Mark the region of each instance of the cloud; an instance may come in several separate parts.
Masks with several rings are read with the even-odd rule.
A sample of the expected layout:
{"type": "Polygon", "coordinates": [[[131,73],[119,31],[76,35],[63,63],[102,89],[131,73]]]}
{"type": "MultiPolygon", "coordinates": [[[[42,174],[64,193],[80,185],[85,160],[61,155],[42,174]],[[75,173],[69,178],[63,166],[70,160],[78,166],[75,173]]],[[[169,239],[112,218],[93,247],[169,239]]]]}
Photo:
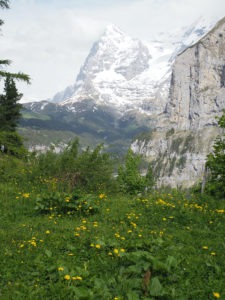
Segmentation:
{"type": "Polygon", "coordinates": [[[51,97],[57,92],[64,89],[68,85],[74,83],[76,76],[92,45],[99,37],[108,23],[114,23],[129,35],[143,39],[150,40],[152,36],[161,31],[168,31],[189,24],[202,15],[208,17],[221,17],[225,9],[225,4],[224,0],[145,0],[69,0],[17,0],[11,3],[11,9],[7,11],[1,11],[5,24],[2,29],[4,35],[1,38],[1,58],[11,58],[14,62],[10,70],[17,71],[22,71],[31,75],[32,85],[27,87],[23,84],[19,86],[26,97],[38,100],[51,97]]]}

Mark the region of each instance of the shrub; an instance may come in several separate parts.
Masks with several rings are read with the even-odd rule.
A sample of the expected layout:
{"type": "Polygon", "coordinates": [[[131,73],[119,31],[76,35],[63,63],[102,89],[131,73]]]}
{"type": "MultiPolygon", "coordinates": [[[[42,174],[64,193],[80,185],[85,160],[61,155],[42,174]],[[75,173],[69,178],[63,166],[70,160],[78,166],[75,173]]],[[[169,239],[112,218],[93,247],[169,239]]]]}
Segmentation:
{"type": "Polygon", "coordinates": [[[139,168],[141,160],[141,156],[140,155],[136,155],[131,149],[129,149],[126,155],[125,160],[125,164],[120,166],[118,170],[118,178],[117,178],[120,189],[120,191],[131,194],[136,194],[144,192],[147,189],[149,189],[153,186],[154,182],[153,177],[152,170],[150,166],[148,168],[147,174],[144,176],[141,175],[139,168]]]}
{"type": "Polygon", "coordinates": [[[103,146],[99,145],[93,151],[89,147],[79,152],[79,143],[77,139],[69,144],[67,148],[61,153],[57,154],[52,151],[48,151],[47,153],[36,156],[33,162],[37,176],[39,174],[47,176],[51,176],[56,178],[71,190],[75,188],[79,188],[88,192],[95,192],[99,191],[101,192],[105,190],[110,186],[113,172],[113,162],[109,155],[103,151],[103,146]]]}

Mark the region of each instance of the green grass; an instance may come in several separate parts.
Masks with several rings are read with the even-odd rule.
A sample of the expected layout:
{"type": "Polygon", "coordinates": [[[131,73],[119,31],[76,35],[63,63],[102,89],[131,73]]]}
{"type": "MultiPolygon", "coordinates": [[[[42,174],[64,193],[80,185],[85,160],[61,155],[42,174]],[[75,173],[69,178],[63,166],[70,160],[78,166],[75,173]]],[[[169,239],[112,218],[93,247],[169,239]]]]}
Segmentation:
{"type": "Polygon", "coordinates": [[[50,120],[51,118],[47,115],[42,114],[29,111],[22,111],[22,117],[25,119],[33,119],[46,120],[50,120]]]}
{"type": "Polygon", "coordinates": [[[225,299],[225,201],[217,202],[212,199],[187,199],[180,193],[164,194],[155,193],[145,197],[134,198],[129,196],[91,195],[83,196],[79,203],[64,194],[62,186],[52,179],[40,178],[34,182],[29,181],[29,169],[21,170],[15,178],[0,184],[1,193],[0,204],[1,211],[0,220],[0,299],[106,299],[126,299],[130,300],[141,299],[203,299],[225,299]],[[43,213],[41,209],[36,210],[37,200],[56,191],[64,206],[70,208],[60,212],[46,201],[47,212],[43,213]],[[81,207],[86,205],[86,210],[81,207]]]}

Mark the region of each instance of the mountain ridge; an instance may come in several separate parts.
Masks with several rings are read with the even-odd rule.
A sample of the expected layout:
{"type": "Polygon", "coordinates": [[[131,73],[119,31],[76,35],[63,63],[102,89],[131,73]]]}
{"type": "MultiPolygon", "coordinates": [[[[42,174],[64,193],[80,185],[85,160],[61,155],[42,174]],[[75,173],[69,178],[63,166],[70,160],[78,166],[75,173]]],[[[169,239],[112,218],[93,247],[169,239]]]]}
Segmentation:
{"type": "MultiPolygon", "coordinates": [[[[206,19],[200,18],[194,23],[182,32],[178,32],[176,36],[170,35],[169,41],[164,42],[157,40],[150,42],[143,41],[131,38],[122,32],[117,26],[110,24],[97,42],[95,42],[90,52],[77,77],[76,83],[73,86],[73,92],[71,91],[69,98],[61,99],[62,105],[71,105],[75,102],[89,97],[98,102],[100,97],[104,99],[100,102],[108,105],[117,106],[119,102],[122,107],[120,110],[125,111],[137,101],[136,109],[140,108],[144,102],[146,103],[151,96],[155,100],[155,93],[162,94],[160,101],[168,96],[169,81],[169,77],[171,73],[171,67],[174,59],[181,50],[187,47],[206,33],[212,27],[215,22],[207,23],[206,19]],[[124,65],[124,57],[120,58],[117,54],[117,50],[120,54],[124,51],[126,57],[131,57],[135,50],[134,43],[141,45],[144,49],[142,53],[145,59],[145,66],[143,66],[143,60],[138,59],[138,65],[144,67],[139,74],[134,74],[141,77],[135,82],[134,78],[130,78],[127,81],[119,75],[125,75],[131,65],[124,65]],[[95,70],[88,70],[88,64],[93,57],[98,52],[97,48],[101,50],[102,44],[104,48],[104,55],[107,50],[107,45],[115,50],[107,53],[109,58],[117,56],[115,64],[120,67],[120,73],[116,67],[112,71],[112,62],[110,65],[110,71],[107,67],[107,60],[106,67],[100,70],[94,65],[95,70]],[[147,93],[143,95],[143,101],[139,100],[145,89],[147,93]],[[119,93],[118,85],[121,86],[121,93],[119,93]],[[115,84],[112,86],[113,78],[115,79],[115,84]],[[132,91],[138,91],[138,94],[132,93],[132,91]],[[125,41],[121,42],[121,36],[125,41]],[[86,75],[88,77],[83,84],[86,75]],[[146,60],[146,55],[150,58],[146,60]],[[131,84],[135,88],[131,89],[131,84]],[[178,40],[182,37],[182,41],[178,40]],[[141,84],[145,81],[145,85],[141,84]]],[[[97,62],[104,61],[105,57],[98,53],[97,62]]],[[[149,101],[151,106],[154,107],[154,101],[149,101]]],[[[146,109],[142,110],[147,113],[146,109]]]]}

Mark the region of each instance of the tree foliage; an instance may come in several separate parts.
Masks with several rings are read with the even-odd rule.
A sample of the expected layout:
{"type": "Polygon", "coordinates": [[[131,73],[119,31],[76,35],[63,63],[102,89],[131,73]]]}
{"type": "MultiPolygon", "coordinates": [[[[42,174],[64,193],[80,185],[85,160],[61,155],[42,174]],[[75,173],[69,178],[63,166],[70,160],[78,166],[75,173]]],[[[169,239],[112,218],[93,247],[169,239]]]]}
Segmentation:
{"type": "MultiPolygon", "coordinates": [[[[0,59],[0,81],[3,77],[5,80],[5,84],[4,93],[0,95],[0,140],[1,152],[11,154],[18,157],[22,157],[26,152],[25,147],[24,149],[22,138],[16,133],[16,129],[20,116],[20,111],[22,106],[18,103],[22,96],[23,95],[18,93],[14,80],[22,80],[30,84],[30,77],[26,74],[20,72],[14,73],[8,72],[5,68],[12,62],[8,59],[0,59]]],[[[9,9],[9,0],[0,0],[0,9],[9,9]]],[[[0,27],[4,22],[0,18],[0,27]]]]}
{"type": "Polygon", "coordinates": [[[208,181],[207,188],[212,194],[220,196],[225,197],[225,110],[222,115],[218,122],[219,126],[221,129],[221,135],[217,137],[213,146],[213,152],[208,155],[207,160],[206,166],[209,168],[210,172],[210,177],[208,181]]]}
{"type": "Polygon", "coordinates": [[[7,76],[5,80],[5,83],[4,94],[0,95],[0,130],[5,131],[15,131],[19,121],[21,115],[20,111],[22,107],[23,106],[17,102],[22,98],[22,94],[19,94],[16,87],[14,80],[11,76],[7,76]]]}
{"type": "Polygon", "coordinates": [[[0,0],[0,7],[3,8],[9,8],[9,0],[0,0]]]}
{"type": "Polygon", "coordinates": [[[26,157],[27,153],[27,151],[23,145],[23,140],[21,136],[16,132],[2,131],[0,131],[0,139],[1,153],[0,155],[2,155],[2,153],[6,153],[10,155],[14,156],[18,158],[22,158],[26,157]]]}
{"type": "MultiPolygon", "coordinates": [[[[0,0],[0,8],[4,9],[4,8],[8,9],[9,7],[9,0],[0,0]]],[[[3,20],[0,19],[0,27],[3,23],[4,24],[3,20]]]]}
{"type": "Polygon", "coordinates": [[[152,188],[154,181],[151,167],[149,166],[148,165],[148,170],[146,175],[145,176],[141,175],[139,168],[141,160],[141,156],[140,155],[136,155],[131,149],[129,149],[125,157],[125,161],[124,165],[121,165],[118,170],[118,181],[120,188],[121,191],[126,193],[133,194],[141,193],[148,189],[152,188]]]}

